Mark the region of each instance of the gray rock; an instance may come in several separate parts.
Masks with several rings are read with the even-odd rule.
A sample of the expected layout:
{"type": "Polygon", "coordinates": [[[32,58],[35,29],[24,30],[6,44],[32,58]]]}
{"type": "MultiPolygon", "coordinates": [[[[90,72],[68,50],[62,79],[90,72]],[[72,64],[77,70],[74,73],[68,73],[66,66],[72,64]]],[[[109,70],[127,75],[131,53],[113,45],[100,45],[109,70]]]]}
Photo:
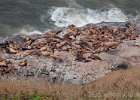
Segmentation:
{"type": "MultiPolygon", "coordinates": [[[[14,54],[8,54],[6,53],[4,54],[0,52],[1,57],[11,61],[15,72],[14,74],[4,74],[4,76],[6,76],[10,78],[13,77],[12,79],[19,79],[23,77],[25,77],[35,79],[43,79],[41,78],[47,79],[50,81],[58,83],[60,82],[70,84],[83,84],[91,82],[103,76],[112,71],[118,70],[121,69],[127,69],[133,66],[139,65],[140,63],[140,48],[134,45],[139,44],[140,44],[140,37],[135,40],[128,41],[124,41],[115,49],[111,49],[107,52],[103,52],[99,54],[99,57],[103,60],[93,60],[90,62],[80,62],[74,61],[72,56],[70,52],[65,52],[67,51],[61,52],[55,51],[55,54],[60,56],[61,57],[63,61],[61,61],[51,58],[42,56],[32,55],[32,54],[25,57],[26,58],[15,57],[14,54]],[[23,61],[23,59],[26,59],[27,63],[24,67],[19,66],[19,63],[23,61]]],[[[109,27],[115,26],[119,27],[123,27],[127,23],[125,22],[117,22],[113,23],[107,22],[101,22],[103,23],[96,24],[96,26],[105,25],[109,27]]],[[[24,44],[19,35],[18,36],[14,36],[9,38],[0,38],[0,42],[2,42],[5,40],[10,40],[10,39],[18,41],[19,44],[24,44]]],[[[140,34],[140,22],[138,21],[130,21],[135,27],[135,34],[140,34]]],[[[41,34],[37,36],[40,38],[33,43],[40,41],[40,42],[45,40],[45,38],[41,38],[41,34]]],[[[65,27],[64,29],[63,27],[64,33],[65,34],[59,34],[62,36],[67,33],[67,27],[65,27]]],[[[38,35],[36,35],[32,35],[28,37],[36,36],[38,35]]],[[[0,62],[1,65],[5,62],[0,62]]],[[[78,37],[76,38],[82,38],[80,37],[82,36],[78,37]]]]}

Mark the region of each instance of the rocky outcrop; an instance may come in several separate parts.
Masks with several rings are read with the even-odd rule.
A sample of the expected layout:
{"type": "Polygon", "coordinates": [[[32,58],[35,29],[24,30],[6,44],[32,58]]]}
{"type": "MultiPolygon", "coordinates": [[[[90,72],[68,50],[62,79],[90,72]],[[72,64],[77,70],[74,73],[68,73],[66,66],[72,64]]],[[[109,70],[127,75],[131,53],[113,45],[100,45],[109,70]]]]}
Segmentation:
{"type": "Polygon", "coordinates": [[[103,22],[95,25],[91,24],[85,26],[80,28],[78,28],[73,25],[60,29],[60,30],[48,32],[42,35],[36,35],[36,34],[28,36],[23,35],[19,35],[7,38],[0,38],[0,51],[1,49],[0,56],[0,67],[1,77],[5,76],[9,78],[15,79],[19,79],[22,77],[33,78],[37,79],[42,78],[48,79],[48,81],[67,83],[82,84],[91,82],[105,75],[110,72],[120,69],[127,69],[133,66],[136,66],[140,64],[140,40],[139,36],[140,30],[139,31],[140,25],[140,21],[131,21],[129,22],[111,23],[103,22]],[[99,44],[90,45],[88,48],[86,43],[90,44],[88,40],[84,39],[85,38],[93,36],[96,29],[98,35],[95,39],[87,38],[95,41],[90,43],[94,43],[99,40],[100,44],[97,48],[96,46],[99,44]],[[107,34],[107,40],[98,36],[105,35],[106,30],[109,30],[107,34]],[[70,43],[65,42],[64,38],[69,39],[70,43]],[[101,47],[105,47],[107,46],[107,50],[102,50],[101,47]],[[108,36],[111,34],[116,34],[111,37],[108,36]],[[130,34],[127,36],[126,34],[130,34]],[[95,55],[93,56],[90,55],[95,55]]]}

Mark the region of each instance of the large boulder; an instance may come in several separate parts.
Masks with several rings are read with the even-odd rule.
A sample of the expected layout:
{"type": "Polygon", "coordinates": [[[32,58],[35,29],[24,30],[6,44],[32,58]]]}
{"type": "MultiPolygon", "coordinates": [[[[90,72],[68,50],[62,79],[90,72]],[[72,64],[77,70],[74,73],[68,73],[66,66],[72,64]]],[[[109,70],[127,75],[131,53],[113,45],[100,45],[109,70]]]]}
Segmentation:
{"type": "MultiPolygon", "coordinates": [[[[139,36],[140,30],[140,21],[128,21],[130,22],[125,22],[115,23],[103,22],[95,25],[91,24],[78,28],[73,25],[63,28],[59,30],[48,32],[44,34],[40,35],[36,35],[36,34],[28,36],[23,35],[19,35],[11,37],[5,38],[0,38],[0,51],[1,49],[0,56],[0,67],[1,77],[4,76],[11,79],[19,79],[23,77],[34,79],[38,79],[43,78],[49,81],[67,83],[82,84],[92,82],[97,79],[107,74],[107,73],[121,69],[125,70],[131,67],[136,66],[140,64],[140,40],[139,36]],[[129,30],[129,27],[126,27],[126,24],[130,24],[134,26],[132,31],[130,27],[130,32],[136,36],[131,39],[127,38],[121,40],[118,34],[116,37],[118,40],[115,39],[111,42],[115,41],[119,42],[115,48],[109,47],[107,51],[96,52],[103,46],[106,45],[106,41],[101,42],[102,44],[97,49],[91,50],[92,52],[85,53],[85,55],[81,56],[83,54],[77,54],[77,59],[72,52],[75,50],[76,51],[80,50],[78,48],[82,48],[82,50],[87,50],[86,46],[87,42],[83,42],[86,44],[79,44],[79,41],[83,43],[82,39],[84,38],[86,33],[90,35],[88,28],[91,27],[97,28],[108,27],[104,30],[109,30],[110,33],[113,27],[118,28],[116,29],[122,28],[119,30],[124,29],[129,30]],[[63,39],[69,33],[74,34],[75,30],[71,30],[73,28],[77,29],[78,36],[72,35],[71,34],[68,38],[76,39],[75,44],[69,45],[68,51],[64,49],[62,50],[59,48],[63,46],[63,39]],[[47,49],[48,45],[50,47],[55,41],[59,41],[55,46],[53,49],[53,55],[51,50],[47,49]],[[92,54],[96,54],[97,59],[88,59],[88,56],[92,54]],[[83,34],[79,33],[78,34],[79,30],[83,32],[83,34]],[[51,38],[55,38],[55,40],[48,40],[51,38]],[[86,56],[87,58],[83,57],[86,56]]],[[[81,50],[77,53],[82,53],[81,50]]],[[[104,32],[100,34],[105,34],[104,32]]]]}

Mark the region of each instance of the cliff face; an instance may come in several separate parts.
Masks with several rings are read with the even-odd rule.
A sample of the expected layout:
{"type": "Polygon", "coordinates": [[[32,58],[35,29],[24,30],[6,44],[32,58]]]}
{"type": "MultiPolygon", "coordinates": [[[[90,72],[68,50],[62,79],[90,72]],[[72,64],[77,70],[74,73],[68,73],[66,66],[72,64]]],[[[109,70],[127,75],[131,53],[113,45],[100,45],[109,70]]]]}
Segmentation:
{"type": "Polygon", "coordinates": [[[125,70],[129,68],[140,64],[140,39],[139,35],[140,31],[140,21],[132,21],[128,22],[113,23],[103,22],[95,25],[91,24],[78,28],[72,24],[67,27],[59,29],[61,30],[51,31],[41,35],[36,35],[36,34],[28,36],[23,35],[19,35],[7,38],[0,38],[1,41],[0,46],[0,71],[1,75],[10,78],[14,79],[18,79],[22,77],[33,78],[44,78],[48,80],[48,81],[59,82],[67,83],[82,84],[91,82],[105,75],[110,72],[120,69],[124,69],[125,70]]]}

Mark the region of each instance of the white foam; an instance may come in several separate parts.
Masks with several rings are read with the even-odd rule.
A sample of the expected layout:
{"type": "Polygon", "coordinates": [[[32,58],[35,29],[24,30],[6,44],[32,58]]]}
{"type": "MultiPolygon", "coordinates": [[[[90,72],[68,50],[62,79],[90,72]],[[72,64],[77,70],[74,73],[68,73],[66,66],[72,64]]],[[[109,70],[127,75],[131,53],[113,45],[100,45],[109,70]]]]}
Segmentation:
{"type": "Polygon", "coordinates": [[[38,34],[44,34],[42,32],[29,25],[24,26],[23,28],[19,29],[19,32],[15,34],[23,34],[27,35],[38,34]]]}
{"type": "Polygon", "coordinates": [[[82,9],[67,7],[53,7],[51,10],[50,14],[51,16],[50,20],[53,21],[56,26],[61,27],[68,26],[69,24],[73,24],[79,27],[82,26],[83,26],[89,23],[98,23],[103,21],[110,22],[123,22],[128,20],[127,16],[121,11],[122,10],[114,7],[113,7],[108,10],[109,11],[104,11],[102,12],[97,10],[93,10],[88,8],[84,9],[80,8],[82,9]]]}

